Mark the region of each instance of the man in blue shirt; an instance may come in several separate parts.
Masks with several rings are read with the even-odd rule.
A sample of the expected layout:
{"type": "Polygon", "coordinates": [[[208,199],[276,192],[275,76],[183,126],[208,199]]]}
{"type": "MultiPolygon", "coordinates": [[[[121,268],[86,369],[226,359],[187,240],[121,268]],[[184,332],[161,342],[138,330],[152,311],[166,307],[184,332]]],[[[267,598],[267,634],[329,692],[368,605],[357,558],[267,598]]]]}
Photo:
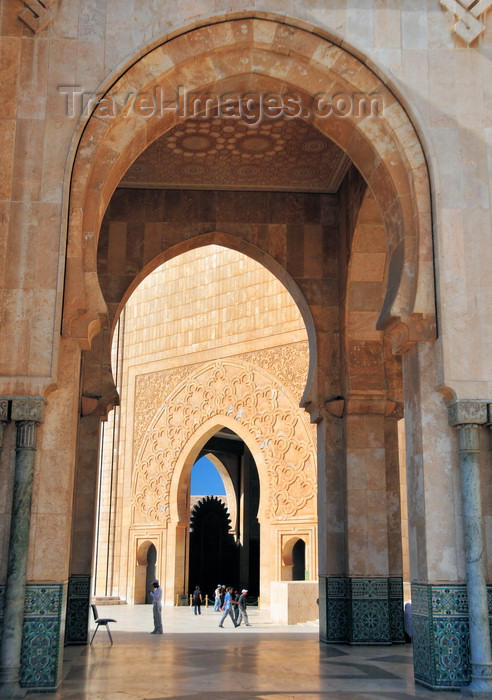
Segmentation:
{"type": "Polygon", "coordinates": [[[227,586],[224,602],[224,612],[222,617],[219,623],[219,627],[221,628],[223,627],[223,623],[227,615],[230,616],[235,628],[239,626],[235,621],[232,609],[232,588],[227,586]]]}

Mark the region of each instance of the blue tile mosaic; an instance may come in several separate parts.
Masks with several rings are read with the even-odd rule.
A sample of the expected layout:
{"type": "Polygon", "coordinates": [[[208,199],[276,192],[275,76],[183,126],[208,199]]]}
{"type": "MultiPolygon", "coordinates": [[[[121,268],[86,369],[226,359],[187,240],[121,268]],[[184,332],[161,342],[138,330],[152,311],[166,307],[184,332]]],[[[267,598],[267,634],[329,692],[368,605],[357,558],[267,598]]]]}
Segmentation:
{"type": "Polygon", "coordinates": [[[68,589],[65,644],[84,644],[88,642],[88,624],[90,608],[90,576],[73,576],[69,578],[68,589]]]}
{"type": "Polygon", "coordinates": [[[401,577],[375,578],[326,577],[326,624],[321,626],[323,640],[329,642],[344,642],[354,644],[387,644],[404,641],[403,620],[403,583],[401,577]]]}
{"type": "MultiPolygon", "coordinates": [[[[61,681],[64,629],[63,612],[67,587],[62,584],[43,585],[29,584],[26,586],[24,619],[22,634],[20,681],[20,687],[27,688],[45,690],[57,688],[61,681]]],[[[0,589],[0,597],[2,604],[0,610],[2,623],[3,615],[5,587],[3,585],[0,589]]]]}
{"type": "MultiPolygon", "coordinates": [[[[413,584],[412,589],[412,611],[415,678],[420,683],[434,690],[459,689],[471,682],[471,668],[469,644],[468,606],[466,585],[435,585],[413,584]]],[[[488,587],[489,615],[491,611],[491,587],[488,587]]]]}
{"type": "Polygon", "coordinates": [[[63,613],[66,594],[66,586],[62,584],[44,585],[29,584],[26,588],[26,598],[21,655],[20,685],[24,688],[51,689],[57,688],[61,681],[64,631],[64,622],[63,613]]]}
{"type": "Polygon", "coordinates": [[[350,643],[355,644],[390,644],[389,623],[389,607],[388,600],[375,600],[371,598],[364,600],[352,600],[351,611],[351,620],[350,643]]]}

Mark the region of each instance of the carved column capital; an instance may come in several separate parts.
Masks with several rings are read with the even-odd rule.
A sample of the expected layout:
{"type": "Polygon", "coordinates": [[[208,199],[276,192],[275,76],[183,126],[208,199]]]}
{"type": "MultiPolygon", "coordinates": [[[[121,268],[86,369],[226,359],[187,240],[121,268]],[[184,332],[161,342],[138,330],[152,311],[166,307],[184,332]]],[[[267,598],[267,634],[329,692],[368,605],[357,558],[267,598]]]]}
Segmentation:
{"type": "Polygon", "coordinates": [[[9,403],[8,399],[4,398],[0,400],[0,451],[2,450],[3,444],[3,439],[4,429],[9,420],[9,403]]]}
{"type": "Polygon", "coordinates": [[[483,425],[487,423],[487,402],[471,400],[455,400],[447,404],[449,425],[453,427],[470,424],[483,425]]]}
{"type": "Polygon", "coordinates": [[[37,432],[38,425],[42,423],[44,419],[44,410],[46,402],[43,397],[24,397],[12,399],[12,403],[11,418],[17,423],[16,445],[18,449],[29,449],[33,450],[36,448],[37,432]]]}
{"type": "Polygon", "coordinates": [[[492,403],[488,403],[490,404],[487,404],[487,425],[489,428],[489,448],[492,452],[492,403]]]}
{"type": "Polygon", "coordinates": [[[6,398],[1,398],[0,401],[0,423],[4,423],[8,422],[9,418],[8,413],[9,415],[9,400],[6,398]]]}
{"type": "Polygon", "coordinates": [[[390,340],[393,354],[400,354],[404,352],[413,345],[419,342],[432,341],[436,339],[436,325],[434,316],[416,313],[405,319],[399,319],[392,323],[384,329],[384,336],[390,340]]]}
{"type": "Polygon", "coordinates": [[[13,398],[12,403],[11,418],[15,421],[27,421],[39,424],[43,422],[44,418],[44,410],[46,403],[45,399],[42,397],[20,397],[18,398],[13,398]]]}

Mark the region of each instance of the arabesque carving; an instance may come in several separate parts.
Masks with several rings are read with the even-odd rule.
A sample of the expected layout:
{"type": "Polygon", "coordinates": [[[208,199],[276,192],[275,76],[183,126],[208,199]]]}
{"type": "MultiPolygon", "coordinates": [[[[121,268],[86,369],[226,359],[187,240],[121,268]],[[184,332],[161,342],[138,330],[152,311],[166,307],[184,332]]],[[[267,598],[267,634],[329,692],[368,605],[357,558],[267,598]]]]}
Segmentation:
{"type": "Polygon", "coordinates": [[[301,510],[305,516],[316,516],[316,451],[308,420],[290,395],[273,377],[254,365],[235,359],[204,364],[166,397],[145,435],[135,466],[132,493],[135,523],[168,523],[170,519],[169,510],[169,493],[174,470],[184,446],[203,423],[214,417],[220,425],[220,416],[233,417],[251,436],[262,452],[264,465],[257,464],[259,469],[266,469],[266,479],[262,480],[268,490],[266,517],[271,520],[286,520],[299,514],[301,510]]]}
{"type": "MultiPolygon", "coordinates": [[[[165,396],[169,395],[182,381],[196,371],[200,365],[196,363],[191,365],[184,365],[176,368],[143,374],[136,377],[134,438],[133,443],[133,459],[135,459],[141,446],[146,431],[153,417],[161,405],[165,396]]],[[[309,360],[309,348],[307,340],[286,345],[270,348],[237,355],[237,358],[263,368],[276,377],[280,384],[288,390],[296,400],[300,401],[304,391],[307,378],[307,368],[309,360]]],[[[315,426],[312,426],[312,433],[315,434],[315,426]]]]}

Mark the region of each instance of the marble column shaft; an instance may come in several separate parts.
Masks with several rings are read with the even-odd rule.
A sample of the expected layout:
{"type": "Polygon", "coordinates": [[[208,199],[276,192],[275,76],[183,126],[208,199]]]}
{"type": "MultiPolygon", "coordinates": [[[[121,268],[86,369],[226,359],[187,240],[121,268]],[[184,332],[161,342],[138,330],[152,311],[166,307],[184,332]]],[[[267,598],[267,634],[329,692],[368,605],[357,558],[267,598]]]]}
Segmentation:
{"type": "Polygon", "coordinates": [[[462,491],[468,606],[471,668],[471,682],[468,688],[474,695],[492,692],[492,662],[485,569],[479,457],[479,426],[486,423],[487,407],[485,403],[471,402],[455,402],[449,406],[449,423],[457,429],[462,491]]]}
{"type": "Polygon", "coordinates": [[[36,445],[37,427],[42,420],[44,400],[24,398],[12,401],[12,418],[17,424],[17,440],[10,535],[7,577],[6,583],[2,641],[0,648],[0,696],[7,692],[11,698],[19,695],[19,675],[25,600],[27,561],[29,538],[34,460],[36,445]]]}

